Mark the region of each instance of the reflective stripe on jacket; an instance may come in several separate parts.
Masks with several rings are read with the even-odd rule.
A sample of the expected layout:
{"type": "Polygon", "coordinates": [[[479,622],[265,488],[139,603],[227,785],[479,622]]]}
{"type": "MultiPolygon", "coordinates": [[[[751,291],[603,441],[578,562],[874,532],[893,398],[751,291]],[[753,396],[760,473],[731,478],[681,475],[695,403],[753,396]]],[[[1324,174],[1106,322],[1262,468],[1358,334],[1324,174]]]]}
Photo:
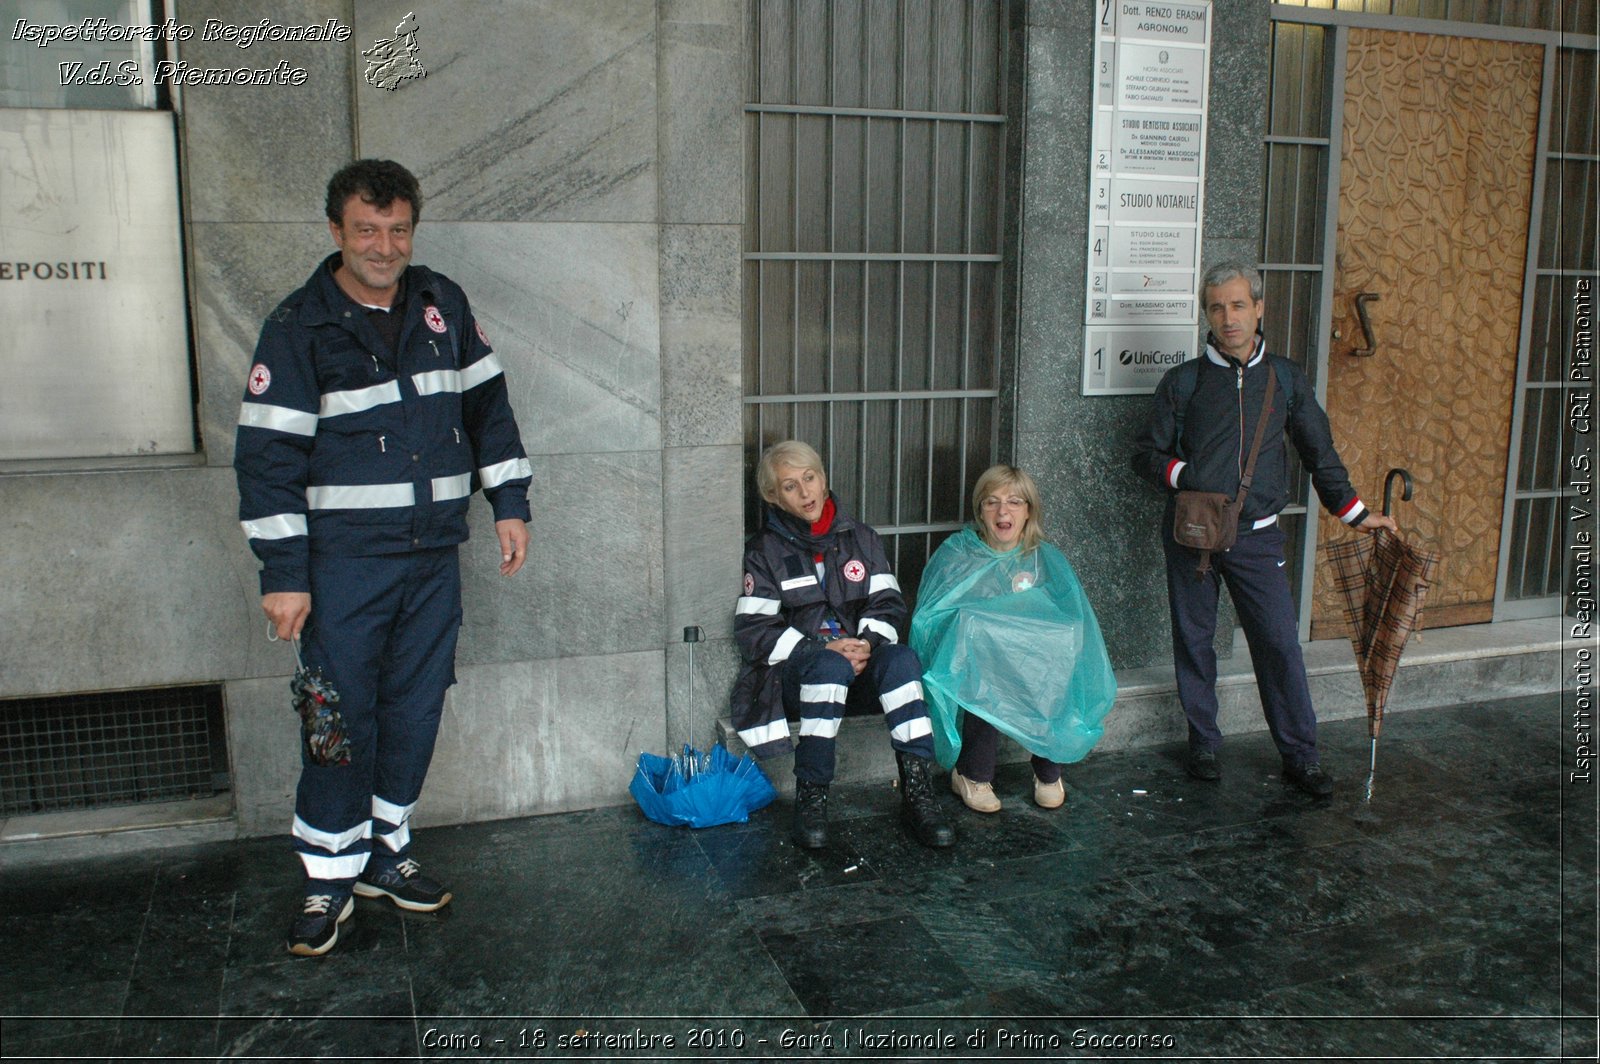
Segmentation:
{"type": "Polygon", "coordinates": [[[808,528],[776,507],[767,507],[767,525],[746,542],[743,592],[736,605],[734,632],[743,663],[731,694],[731,718],[743,741],[757,757],[772,756],[792,748],[782,702],[780,665],[817,650],[832,638],[821,633],[825,620],[838,622],[842,636],[863,638],[873,646],[904,641],[908,611],[878,533],[846,514],[835,498],[836,516],[828,533],[812,539],[808,528]],[[814,556],[819,550],[824,557],[820,576],[814,556]]]}
{"type": "Polygon", "coordinates": [[[458,544],[467,538],[467,498],[481,486],[497,520],[530,517],[526,494],[532,476],[509,401],[501,364],[476,324],[463,291],[445,277],[417,265],[406,269],[401,300],[391,312],[404,315],[394,353],[367,319],[367,312],[339,289],[332,272],[340,257],[335,254],[267,317],[258,343],[239,416],[234,461],[240,493],[240,520],[252,548],[262,562],[261,592],[309,590],[308,555],[365,556],[458,544]]]}

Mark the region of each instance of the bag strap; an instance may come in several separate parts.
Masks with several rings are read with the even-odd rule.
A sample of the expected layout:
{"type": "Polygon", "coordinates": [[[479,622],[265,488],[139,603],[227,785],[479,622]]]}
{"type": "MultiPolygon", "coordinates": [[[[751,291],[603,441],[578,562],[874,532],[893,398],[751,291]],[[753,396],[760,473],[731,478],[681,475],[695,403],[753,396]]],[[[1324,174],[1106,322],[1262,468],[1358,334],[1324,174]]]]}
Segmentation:
{"type": "Polygon", "coordinates": [[[1243,502],[1253,480],[1253,473],[1263,439],[1266,425],[1272,412],[1275,392],[1276,372],[1269,372],[1264,402],[1258,421],[1246,468],[1240,482],[1240,490],[1235,500],[1236,510],[1242,510],[1243,502]]]}

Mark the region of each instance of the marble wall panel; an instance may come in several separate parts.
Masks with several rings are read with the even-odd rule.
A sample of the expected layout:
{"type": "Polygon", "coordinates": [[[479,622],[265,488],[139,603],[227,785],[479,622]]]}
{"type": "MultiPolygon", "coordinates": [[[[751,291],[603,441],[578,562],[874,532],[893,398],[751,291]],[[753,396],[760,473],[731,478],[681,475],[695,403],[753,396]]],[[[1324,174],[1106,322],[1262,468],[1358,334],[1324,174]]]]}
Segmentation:
{"type": "Polygon", "coordinates": [[[661,227],[660,271],[662,390],[662,434],[666,447],[737,445],[742,442],[742,379],[741,266],[742,230],[736,226],[665,225],[661,227]]]}
{"type": "Polygon", "coordinates": [[[282,61],[307,73],[300,85],[242,86],[186,85],[181,88],[188,219],[192,221],[250,222],[323,220],[326,180],[353,157],[354,131],[350,96],[353,50],[349,42],[254,42],[245,50],[235,41],[202,41],[206,21],[213,18],[231,26],[249,26],[264,18],[285,26],[320,24],[333,18],[350,27],[352,0],[270,0],[245,7],[217,0],[180,0],[173,15],[177,22],[195,29],[195,37],[176,45],[178,59],[200,67],[271,69],[282,61]]]}
{"type": "Polygon", "coordinates": [[[301,766],[299,753],[300,721],[289,705],[287,675],[281,677],[234,681],[225,684],[224,695],[235,817],[241,836],[287,833],[293,818],[295,794],[301,766]]]}
{"type": "Polygon", "coordinates": [[[271,224],[196,223],[191,229],[191,257],[198,303],[195,309],[201,439],[207,462],[213,466],[231,466],[235,434],[245,381],[265,317],[288,295],[304,283],[325,256],[336,251],[324,222],[271,224]]]}
{"type": "Polygon", "coordinates": [[[652,450],[661,447],[661,383],[657,227],[652,225],[544,224],[474,224],[425,221],[418,227],[414,260],[439,270],[466,289],[477,318],[502,361],[526,450],[532,455],[652,450]]]}
{"type": "Polygon", "coordinates": [[[1207,122],[1204,252],[1207,261],[1214,261],[1213,242],[1223,239],[1248,241],[1250,248],[1246,261],[1259,261],[1264,190],[1260,162],[1270,81],[1270,17],[1267,5],[1254,0],[1217,0],[1213,8],[1214,23],[1207,122]]]}
{"type": "Polygon", "coordinates": [[[641,750],[660,752],[663,739],[663,652],[658,648],[647,652],[576,657],[458,669],[459,682],[448,697],[433,765],[414,818],[418,827],[628,803],[627,789],[641,750]]]}
{"type": "Polygon", "coordinates": [[[744,5],[738,0],[660,0],[659,8],[659,85],[658,90],[660,219],[665,223],[742,223],[743,177],[742,139],[744,60],[744,5]]]}
{"type": "Polygon", "coordinates": [[[0,698],[212,681],[249,674],[269,648],[259,609],[255,567],[236,519],[237,500],[231,472],[217,468],[0,479],[0,605],[0,698]]]}
{"type": "Polygon", "coordinates": [[[664,594],[661,457],[652,452],[534,456],[530,560],[521,572],[510,578],[501,577],[491,514],[486,504],[474,500],[469,517],[472,539],[461,549],[465,619],[457,658],[463,665],[570,656],[598,656],[663,646],[664,594]]]}
{"type": "Polygon", "coordinates": [[[740,591],[742,546],[744,540],[742,498],[743,485],[742,448],[736,446],[671,449],[664,452],[664,498],[667,580],[667,640],[678,639],[684,626],[698,625],[705,629],[708,638],[723,638],[732,635],[732,610],[740,591]]]}
{"type": "Polygon", "coordinates": [[[359,50],[390,37],[409,12],[415,12],[417,59],[428,73],[391,91],[366,84],[362,59],[355,90],[360,155],[399,158],[420,178],[427,201],[424,217],[432,220],[509,221],[553,220],[650,221],[656,217],[656,5],[640,0],[477,0],[467,9],[403,0],[364,0],[354,8],[355,42],[359,50]]]}

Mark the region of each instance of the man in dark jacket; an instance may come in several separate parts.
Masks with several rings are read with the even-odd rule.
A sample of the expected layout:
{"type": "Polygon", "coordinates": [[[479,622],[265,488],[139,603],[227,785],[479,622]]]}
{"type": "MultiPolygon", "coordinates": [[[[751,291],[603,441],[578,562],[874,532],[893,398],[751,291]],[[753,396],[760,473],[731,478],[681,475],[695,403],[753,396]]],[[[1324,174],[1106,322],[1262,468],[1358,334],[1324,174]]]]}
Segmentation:
{"type": "Polygon", "coordinates": [[[1201,780],[1218,780],[1217,667],[1213,643],[1220,583],[1226,580],[1249,645],[1267,724],[1281,755],[1285,780],[1320,798],[1332,794],[1332,780],[1321,767],[1316,742],[1316,723],[1298,637],[1298,621],[1287,578],[1279,513],[1291,499],[1285,433],[1291,438],[1323,506],[1349,526],[1367,531],[1397,528],[1391,518],[1368,511],[1353,489],[1332,441],[1328,420],[1302,371],[1290,361],[1266,353],[1259,328],[1264,308],[1261,276],[1253,267],[1229,262],[1206,272],[1202,287],[1203,303],[1211,332],[1204,356],[1169,370],[1157,387],[1148,423],[1138,439],[1134,469],[1170,493],[1162,527],[1178,693],[1189,724],[1188,773],[1201,780]],[[1173,540],[1173,497],[1182,489],[1237,495],[1270,380],[1275,380],[1275,394],[1250,489],[1242,508],[1235,546],[1211,555],[1211,571],[1200,573],[1199,553],[1173,540]]]}
{"type": "Polygon", "coordinates": [[[758,758],[795,750],[796,804],[793,837],[798,845],[814,849],[827,845],[827,791],[834,774],[835,742],[851,686],[863,682],[882,708],[900,769],[902,818],[920,843],[937,848],[953,844],[953,832],[939,809],[931,785],[932,732],[920,680],[922,668],[914,652],[899,641],[907,623],[907,609],[877,533],[844,513],[828,489],[820,457],[809,445],[791,439],[765,451],[758,466],[758,489],[768,505],[766,525],[747,542],[742,594],[736,606],[735,634],[744,662],[732,694],[731,714],[742,739],[758,758]],[[799,717],[799,743],[791,745],[786,709],[799,717]]]}
{"type": "Polygon", "coordinates": [[[396,162],[363,159],[342,169],[329,183],[326,210],[337,251],[269,316],[262,330],[241,409],[235,455],[242,525],[262,567],[262,606],[278,638],[304,638],[303,659],[337,691],[351,746],[348,764],[320,764],[304,748],[291,837],[307,877],[302,906],[287,938],[290,953],[317,956],[332,948],[357,896],[385,899],[408,911],[434,911],[449,903],[452,894],[411,860],[409,822],[430,763],[446,690],[454,681],[454,652],[461,619],[458,545],[466,539],[468,498],[481,486],[494,512],[503,575],[513,575],[526,560],[530,470],[508,399],[503,371],[460,288],[438,273],[408,263],[422,200],[416,179],[396,162]]]}

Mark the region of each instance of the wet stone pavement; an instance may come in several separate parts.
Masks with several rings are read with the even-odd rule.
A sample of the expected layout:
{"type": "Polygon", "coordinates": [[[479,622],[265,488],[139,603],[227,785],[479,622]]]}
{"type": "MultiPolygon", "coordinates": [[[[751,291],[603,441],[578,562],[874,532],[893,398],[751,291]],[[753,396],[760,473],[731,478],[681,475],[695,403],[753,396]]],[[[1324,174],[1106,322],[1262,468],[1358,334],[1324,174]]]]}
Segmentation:
{"type": "Polygon", "coordinates": [[[88,1058],[604,1059],[1214,1057],[1558,1058],[1596,1055],[1595,789],[1565,782],[1570,745],[1558,694],[1394,715],[1386,725],[1372,801],[1362,801],[1368,749],[1364,721],[1324,725],[1324,760],[1341,784],[1333,800],[1320,803],[1284,787],[1265,732],[1230,738],[1219,785],[1188,780],[1175,747],[1094,755],[1067,770],[1068,806],[1052,813],[1033,807],[1027,765],[1005,766],[996,785],[1005,810],[982,818],[940,791],[960,834],[953,850],[925,851],[902,834],[891,785],[835,787],[831,847],[811,854],[789,843],[784,799],[744,824],[697,831],[653,825],[631,806],[418,832],[417,857],[457,892],[440,915],[408,915],[362,899],[333,954],[317,959],[290,958],[281,940],[297,900],[297,871],[284,839],[254,840],[42,869],[0,870],[0,1055],[88,1058]]]}

